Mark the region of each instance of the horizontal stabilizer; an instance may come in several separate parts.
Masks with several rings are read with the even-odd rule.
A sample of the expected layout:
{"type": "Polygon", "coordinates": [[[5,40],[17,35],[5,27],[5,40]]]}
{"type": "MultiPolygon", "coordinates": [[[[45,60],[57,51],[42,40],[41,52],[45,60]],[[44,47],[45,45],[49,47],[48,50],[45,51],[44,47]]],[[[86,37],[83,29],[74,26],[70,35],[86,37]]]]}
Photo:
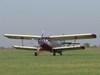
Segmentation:
{"type": "Polygon", "coordinates": [[[67,45],[74,44],[79,44],[81,43],[77,43],[67,42],[63,42],[60,44],[69,44],[67,45]]]}

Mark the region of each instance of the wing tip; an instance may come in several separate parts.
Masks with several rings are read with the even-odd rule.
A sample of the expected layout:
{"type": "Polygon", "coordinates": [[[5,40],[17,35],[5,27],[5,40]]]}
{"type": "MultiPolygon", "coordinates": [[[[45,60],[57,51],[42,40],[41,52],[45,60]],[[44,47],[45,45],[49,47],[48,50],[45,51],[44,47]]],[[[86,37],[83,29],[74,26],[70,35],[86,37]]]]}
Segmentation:
{"type": "Polygon", "coordinates": [[[84,46],[80,46],[80,48],[85,49],[85,47],[84,46]]]}
{"type": "Polygon", "coordinates": [[[2,35],[6,37],[7,34],[4,34],[2,35]]]}
{"type": "Polygon", "coordinates": [[[93,37],[96,38],[97,38],[97,35],[96,34],[92,34],[93,37]]]}

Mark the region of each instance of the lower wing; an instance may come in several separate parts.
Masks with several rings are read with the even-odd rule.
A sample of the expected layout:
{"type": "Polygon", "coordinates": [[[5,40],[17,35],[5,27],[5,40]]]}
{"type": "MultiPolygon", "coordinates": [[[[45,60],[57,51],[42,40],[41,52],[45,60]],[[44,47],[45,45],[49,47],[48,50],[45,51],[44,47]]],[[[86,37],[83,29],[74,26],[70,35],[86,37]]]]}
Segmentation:
{"type": "Polygon", "coordinates": [[[83,46],[77,45],[79,46],[74,46],[62,47],[54,47],[53,50],[58,50],[62,51],[73,50],[85,49],[85,47],[83,46]]]}
{"type": "MultiPolygon", "coordinates": [[[[53,50],[61,50],[61,51],[74,50],[85,49],[85,47],[83,46],[77,45],[79,46],[74,46],[62,47],[54,47],[53,50]]],[[[37,50],[39,48],[35,47],[23,46],[18,46],[14,45],[13,47],[17,49],[21,49],[30,50],[37,50]]]]}
{"type": "Polygon", "coordinates": [[[14,48],[19,49],[31,50],[37,50],[37,47],[33,47],[25,46],[13,46],[14,48]]]}

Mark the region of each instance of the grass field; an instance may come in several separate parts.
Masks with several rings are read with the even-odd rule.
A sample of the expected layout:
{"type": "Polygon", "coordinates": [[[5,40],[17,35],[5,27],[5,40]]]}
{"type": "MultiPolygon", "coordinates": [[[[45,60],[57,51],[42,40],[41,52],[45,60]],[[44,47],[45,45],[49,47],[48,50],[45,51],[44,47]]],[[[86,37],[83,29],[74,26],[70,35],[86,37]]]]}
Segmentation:
{"type": "Polygon", "coordinates": [[[0,75],[100,75],[100,48],[94,48],[92,49],[81,50],[75,51],[67,51],[63,53],[63,56],[58,56],[60,55],[54,56],[52,56],[52,54],[45,52],[36,57],[35,55],[34,57],[34,53],[33,51],[19,50],[13,50],[15,49],[9,50],[0,50],[0,75]]]}

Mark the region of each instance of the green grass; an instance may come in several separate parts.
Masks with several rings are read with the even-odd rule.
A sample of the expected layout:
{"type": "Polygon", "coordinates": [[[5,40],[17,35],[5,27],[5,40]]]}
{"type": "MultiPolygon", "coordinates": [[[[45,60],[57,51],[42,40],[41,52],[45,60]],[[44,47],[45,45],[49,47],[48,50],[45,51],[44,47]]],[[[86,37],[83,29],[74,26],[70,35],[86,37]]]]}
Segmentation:
{"type": "Polygon", "coordinates": [[[0,50],[0,75],[100,75],[100,49],[98,48],[92,48],[94,49],[79,50],[73,51],[69,51],[63,52],[63,56],[58,56],[60,55],[54,56],[51,55],[53,54],[46,52],[45,52],[36,57],[35,55],[34,57],[34,51],[18,50],[13,50],[15,49],[9,50],[0,50]]]}

